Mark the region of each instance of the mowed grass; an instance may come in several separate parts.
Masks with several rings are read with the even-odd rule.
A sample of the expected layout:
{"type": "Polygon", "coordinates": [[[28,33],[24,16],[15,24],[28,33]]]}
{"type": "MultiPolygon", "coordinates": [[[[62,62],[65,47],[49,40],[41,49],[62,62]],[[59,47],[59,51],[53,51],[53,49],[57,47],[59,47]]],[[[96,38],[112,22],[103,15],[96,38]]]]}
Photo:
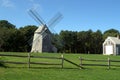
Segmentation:
{"type": "MultiPolygon", "coordinates": [[[[45,65],[34,65],[32,64],[30,69],[29,69],[27,64],[5,64],[6,67],[0,67],[0,80],[119,80],[120,76],[119,74],[120,72],[120,67],[114,67],[112,66],[108,71],[107,66],[84,66],[85,69],[80,69],[77,67],[65,61],[64,62],[64,67],[62,70],[61,66],[57,66],[51,65],[53,66],[45,65]]],[[[108,57],[110,57],[110,59],[119,60],[120,60],[120,56],[110,56],[91,54],[93,55],[89,54],[63,54],[65,58],[74,62],[78,64],[80,63],[79,57],[81,57],[87,59],[92,59],[107,60],[108,57]]],[[[5,57],[0,57],[1,60],[14,61],[28,62],[28,58],[23,58],[5,57]]],[[[37,62],[44,62],[57,63],[61,63],[61,60],[52,59],[54,60],[46,59],[42,59],[36,58],[38,59],[33,59],[30,61],[37,62]]],[[[38,56],[42,56],[57,57],[61,57],[61,54],[48,53],[38,54],[34,54],[36,53],[30,55],[38,56]]],[[[25,55],[29,55],[26,53],[15,53],[9,52],[5,53],[1,52],[0,54],[14,54],[25,55]]],[[[94,62],[97,64],[107,64],[107,62],[98,62],[100,63],[94,62]]],[[[95,63],[93,62],[88,62],[83,61],[83,63],[95,63]]],[[[120,65],[120,63],[111,63],[114,64],[120,65]]]]}

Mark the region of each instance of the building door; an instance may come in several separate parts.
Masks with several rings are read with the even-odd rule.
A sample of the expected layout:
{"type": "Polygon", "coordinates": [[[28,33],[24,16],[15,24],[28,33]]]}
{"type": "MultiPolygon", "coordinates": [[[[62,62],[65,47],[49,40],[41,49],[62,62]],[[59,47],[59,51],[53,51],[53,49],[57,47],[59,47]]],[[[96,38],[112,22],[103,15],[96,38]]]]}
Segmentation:
{"type": "Polygon", "coordinates": [[[106,45],[105,47],[106,55],[114,54],[113,53],[113,45],[106,45]]]}

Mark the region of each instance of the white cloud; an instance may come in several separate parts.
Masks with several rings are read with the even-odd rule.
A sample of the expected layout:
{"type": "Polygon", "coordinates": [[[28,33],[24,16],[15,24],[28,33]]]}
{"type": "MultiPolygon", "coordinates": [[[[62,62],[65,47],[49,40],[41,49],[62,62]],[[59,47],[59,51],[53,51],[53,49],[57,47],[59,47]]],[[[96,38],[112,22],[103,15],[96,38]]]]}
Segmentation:
{"type": "Polygon", "coordinates": [[[6,8],[11,7],[15,7],[14,3],[10,0],[1,0],[1,3],[0,3],[2,7],[8,7],[6,8]]]}
{"type": "Polygon", "coordinates": [[[30,5],[30,9],[36,10],[40,9],[41,11],[41,5],[37,2],[36,1],[38,0],[27,0],[29,1],[31,6],[30,5]]]}

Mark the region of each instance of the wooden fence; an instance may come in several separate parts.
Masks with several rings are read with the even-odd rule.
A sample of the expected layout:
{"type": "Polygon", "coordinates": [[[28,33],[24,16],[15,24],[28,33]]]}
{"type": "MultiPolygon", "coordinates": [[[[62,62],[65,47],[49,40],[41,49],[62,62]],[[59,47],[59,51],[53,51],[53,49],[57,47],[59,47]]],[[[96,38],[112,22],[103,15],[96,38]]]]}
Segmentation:
{"type": "Polygon", "coordinates": [[[24,62],[12,61],[0,60],[0,63],[4,63],[17,64],[27,64],[29,69],[31,66],[29,65],[34,64],[47,65],[60,65],[63,69],[63,61],[64,63],[63,59],[64,61],[63,56],[62,54],[61,57],[53,57],[39,56],[33,56],[29,54],[31,53],[28,53],[27,57],[26,55],[22,55],[10,54],[0,54],[0,56],[13,57],[19,57],[24,58],[28,58],[28,61],[24,62]],[[52,63],[48,62],[33,62],[32,63],[31,58],[39,58],[50,59],[54,59],[61,60],[61,63],[54,63],[50,62],[52,63]]]}
{"type": "Polygon", "coordinates": [[[40,56],[35,56],[29,55],[32,53],[28,53],[27,57],[26,55],[22,55],[10,54],[0,54],[0,56],[13,57],[19,57],[24,58],[28,58],[27,62],[23,62],[11,61],[0,60],[0,63],[4,63],[17,64],[27,64],[29,69],[31,66],[29,65],[34,64],[47,65],[60,65],[62,69],[64,66],[64,61],[65,61],[78,67],[80,67],[80,69],[84,68],[79,65],[63,57],[65,56],[61,55],[61,57],[54,57],[40,56]],[[61,61],[61,63],[57,63],[43,62],[33,62],[32,63],[31,58],[37,58],[50,59],[56,59],[61,61]]]}
{"type": "Polygon", "coordinates": [[[81,69],[85,68],[85,66],[104,66],[108,68],[109,70],[112,66],[119,67],[120,67],[120,60],[113,60],[109,58],[108,58],[105,60],[91,59],[85,59],[81,57],[79,58],[80,62],[81,63],[76,64],[78,63],[75,63],[72,61],[65,58],[64,57],[62,54],[61,57],[55,57],[41,56],[32,56],[31,53],[28,53],[28,55],[24,55],[12,54],[0,54],[0,56],[13,57],[14,57],[18,58],[16,57],[25,58],[28,60],[26,62],[22,62],[21,60],[21,62],[15,61],[1,60],[0,59],[0,63],[4,63],[15,64],[27,64],[29,69],[31,66],[31,64],[35,64],[46,65],[57,65],[62,67],[60,68],[64,68],[64,61],[65,61],[71,64],[80,68],[81,69]],[[50,59],[54,60],[52,59],[59,60],[59,63],[55,63],[55,61],[51,62],[44,62],[40,61],[42,62],[38,61],[39,62],[35,61],[33,62],[31,59],[34,58],[41,58],[46,59],[50,59]]]}
{"type": "Polygon", "coordinates": [[[80,66],[84,67],[85,66],[105,66],[109,69],[112,67],[110,66],[120,67],[120,65],[117,65],[120,64],[120,60],[113,60],[109,58],[108,58],[105,60],[91,59],[85,59],[81,57],[79,58],[80,62],[80,66]],[[111,64],[114,62],[119,63],[117,64],[111,64]],[[98,62],[103,62],[101,64],[98,62]],[[83,62],[87,61],[86,62],[86,63],[83,62]],[[96,64],[96,62],[97,62],[97,63],[96,64]],[[103,63],[104,63],[104,64],[103,65],[103,63]]]}

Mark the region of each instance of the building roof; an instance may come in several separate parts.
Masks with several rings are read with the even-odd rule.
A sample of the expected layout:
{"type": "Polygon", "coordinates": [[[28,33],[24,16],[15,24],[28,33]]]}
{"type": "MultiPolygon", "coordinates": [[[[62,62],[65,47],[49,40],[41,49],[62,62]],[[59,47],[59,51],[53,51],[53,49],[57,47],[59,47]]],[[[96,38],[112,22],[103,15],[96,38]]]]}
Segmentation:
{"type": "Polygon", "coordinates": [[[116,44],[120,44],[120,39],[117,37],[110,37],[110,36],[104,41],[107,42],[105,41],[110,40],[116,44]]]}

